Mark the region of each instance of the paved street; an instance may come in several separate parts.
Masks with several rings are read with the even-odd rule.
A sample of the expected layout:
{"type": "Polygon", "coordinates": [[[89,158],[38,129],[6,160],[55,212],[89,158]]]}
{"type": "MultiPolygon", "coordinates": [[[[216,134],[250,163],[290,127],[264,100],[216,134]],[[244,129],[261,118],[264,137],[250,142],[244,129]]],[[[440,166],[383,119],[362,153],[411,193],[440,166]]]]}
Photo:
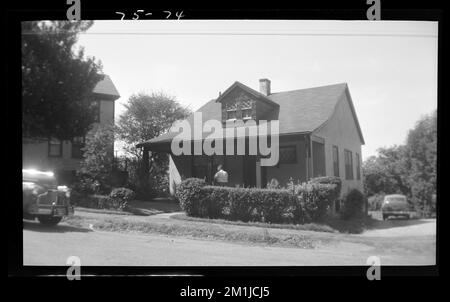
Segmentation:
{"type": "Polygon", "coordinates": [[[359,235],[329,234],[339,239],[312,249],[289,248],[257,245],[250,245],[149,234],[122,233],[93,231],[88,228],[79,228],[62,223],[55,228],[44,227],[36,222],[24,222],[23,238],[24,246],[24,265],[66,265],[66,258],[73,255],[80,257],[82,265],[178,266],[195,266],[210,265],[223,266],[234,265],[245,266],[260,265],[264,266],[331,265],[366,265],[367,256],[376,255],[381,257],[382,264],[399,265],[430,265],[435,263],[435,220],[426,220],[415,223],[398,221],[389,221],[390,224],[407,224],[399,227],[382,228],[359,235]],[[391,236],[389,233],[398,234],[401,229],[401,236],[391,236]]]}

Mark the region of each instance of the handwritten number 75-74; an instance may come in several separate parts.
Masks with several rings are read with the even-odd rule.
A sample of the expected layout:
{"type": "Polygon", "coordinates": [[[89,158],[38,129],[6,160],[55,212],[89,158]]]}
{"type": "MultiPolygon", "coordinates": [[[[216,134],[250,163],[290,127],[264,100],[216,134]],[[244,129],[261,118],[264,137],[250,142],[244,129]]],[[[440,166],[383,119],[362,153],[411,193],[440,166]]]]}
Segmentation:
{"type": "MultiPolygon", "coordinates": [[[[150,12],[146,13],[144,10],[140,9],[134,12],[131,18],[133,20],[138,20],[143,16],[151,16],[154,14],[150,12]]],[[[183,12],[184,11],[176,11],[175,14],[176,19],[179,20],[183,17],[184,17],[183,12]]],[[[164,15],[165,13],[165,18],[168,19],[172,16],[172,12],[170,11],[163,11],[164,15]]],[[[121,20],[124,20],[126,17],[126,13],[122,12],[114,12],[117,14],[121,15],[121,20]]]]}

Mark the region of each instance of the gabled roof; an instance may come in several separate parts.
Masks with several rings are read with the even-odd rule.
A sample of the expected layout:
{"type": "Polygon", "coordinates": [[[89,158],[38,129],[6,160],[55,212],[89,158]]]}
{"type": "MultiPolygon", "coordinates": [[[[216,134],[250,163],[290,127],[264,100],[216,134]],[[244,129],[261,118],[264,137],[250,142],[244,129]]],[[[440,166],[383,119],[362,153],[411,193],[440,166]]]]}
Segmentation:
{"type": "Polygon", "coordinates": [[[243,84],[238,81],[236,81],[222,94],[216,100],[216,102],[222,102],[222,101],[226,96],[227,95],[237,87],[238,87],[254,96],[258,99],[267,103],[273,106],[278,106],[278,104],[273,102],[270,98],[263,94],[243,84]]]}
{"type": "MultiPolygon", "coordinates": [[[[349,103],[361,141],[364,145],[364,140],[354,108],[349,92],[347,84],[343,83],[318,87],[274,93],[266,96],[254,90],[239,82],[234,82],[218,99],[209,101],[196,112],[202,112],[203,121],[210,119],[214,119],[221,120],[222,116],[220,100],[223,100],[224,96],[236,87],[240,87],[259,98],[269,102],[274,105],[274,110],[265,118],[268,120],[275,119],[279,119],[279,134],[283,135],[299,133],[311,133],[323,126],[333,115],[336,109],[338,103],[345,95],[349,103]]],[[[161,135],[146,142],[141,143],[136,146],[140,147],[146,144],[156,144],[170,142],[178,133],[169,132],[161,135]]],[[[188,122],[192,125],[192,115],[187,118],[188,122]]]]}
{"type": "Polygon", "coordinates": [[[112,81],[108,75],[104,75],[104,78],[98,82],[93,91],[93,93],[107,98],[113,100],[120,98],[120,95],[112,81]]]}

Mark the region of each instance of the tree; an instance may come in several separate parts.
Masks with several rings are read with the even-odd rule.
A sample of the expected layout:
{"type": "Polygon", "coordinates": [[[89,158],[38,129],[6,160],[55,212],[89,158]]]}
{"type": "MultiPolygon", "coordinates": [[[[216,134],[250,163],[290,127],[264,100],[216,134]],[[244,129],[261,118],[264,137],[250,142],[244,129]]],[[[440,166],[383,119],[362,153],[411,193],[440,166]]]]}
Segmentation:
{"type": "Polygon", "coordinates": [[[118,136],[125,144],[124,149],[131,154],[138,158],[142,158],[142,151],[135,146],[140,143],[158,136],[163,133],[168,131],[175,121],[186,118],[190,111],[179,104],[174,97],[169,96],[162,92],[148,94],[140,93],[132,95],[125,106],[126,111],[120,116],[118,123],[118,136]]]}
{"type": "Polygon", "coordinates": [[[85,58],[83,49],[74,50],[74,46],[77,41],[78,34],[85,31],[93,25],[92,21],[71,22],[67,21],[28,21],[22,23],[22,130],[24,138],[45,139],[53,137],[63,140],[85,135],[95,118],[95,109],[92,103],[92,92],[98,82],[102,79],[101,70],[101,63],[92,58],[85,58]]]}
{"type": "Polygon", "coordinates": [[[118,138],[123,141],[125,150],[132,157],[130,161],[129,170],[130,181],[133,185],[133,189],[137,192],[139,198],[147,198],[154,193],[153,188],[163,182],[167,182],[167,175],[168,159],[167,154],[163,154],[155,152],[150,152],[149,157],[149,171],[143,171],[145,165],[142,164],[143,154],[141,149],[136,148],[136,144],[149,140],[162,134],[168,131],[174,122],[185,118],[190,114],[189,110],[178,103],[175,98],[161,92],[149,94],[141,93],[132,95],[125,106],[125,112],[121,115],[117,124],[117,130],[118,138]],[[148,184],[146,176],[148,172],[150,179],[148,184]]]}
{"type": "Polygon", "coordinates": [[[407,158],[406,167],[408,171],[408,182],[411,189],[412,201],[418,210],[427,213],[434,211],[433,198],[433,194],[436,194],[437,164],[437,109],[434,112],[421,118],[416,124],[414,129],[410,130],[407,138],[406,149],[407,158]]]}
{"type": "Polygon", "coordinates": [[[393,146],[388,148],[378,148],[378,156],[372,156],[365,160],[363,164],[364,185],[365,193],[369,196],[382,193],[389,194],[399,193],[402,194],[409,194],[409,188],[405,176],[405,146],[393,146]]]}
{"type": "Polygon", "coordinates": [[[91,180],[96,181],[104,188],[108,185],[112,171],[113,159],[114,129],[113,125],[100,125],[95,126],[87,133],[83,156],[83,160],[79,171],[83,178],[87,178],[91,180]]]}
{"type": "Polygon", "coordinates": [[[436,193],[437,145],[437,110],[432,113],[425,116],[418,121],[413,129],[409,131],[405,145],[382,148],[378,149],[378,155],[370,157],[363,162],[363,169],[365,192],[368,196],[372,196],[376,194],[385,194],[400,193],[406,195],[417,210],[427,215],[435,210],[434,197],[436,193]]]}

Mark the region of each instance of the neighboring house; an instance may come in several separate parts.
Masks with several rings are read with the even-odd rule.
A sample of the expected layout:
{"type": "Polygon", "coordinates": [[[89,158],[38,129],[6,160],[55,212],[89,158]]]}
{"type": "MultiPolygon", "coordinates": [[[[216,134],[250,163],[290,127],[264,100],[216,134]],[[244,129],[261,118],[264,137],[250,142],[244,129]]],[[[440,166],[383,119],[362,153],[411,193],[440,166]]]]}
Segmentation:
{"type": "MultiPolygon", "coordinates": [[[[22,146],[23,160],[23,167],[41,169],[54,171],[63,179],[70,181],[79,167],[82,158],[85,136],[77,137],[72,140],[63,141],[56,139],[50,139],[46,141],[42,141],[37,142],[24,138],[22,146]]],[[[103,124],[114,123],[115,102],[120,96],[109,76],[105,75],[104,79],[97,84],[93,91],[95,98],[96,106],[98,106],[97,115],[95,124],[103,124]]],[[[114,145],[112,142],[111,147],[111,154],[114,155],[114,145]]]]}
{"type": "MultiPolygon", "coordinates": [[[[138,145],[148,151],[170,152],[170,192],[174,193],[175,185],[186,177],[199,177],[211,181],[219,163],[224,165],[225,170],[229,173],[229,182],[230,186],[263,187],[274,178],[284,187],[291,177],[296,182],[304,182],[314,177],[323,176],[339,176],[342,180],[342,191],[344,195],[351,187],[363,190],[361,170],[361,147],[364,143],[363,137],[348,88],[346,83],[282,92],[271,93],[270,80],[260,79],[260,93],[237,81],[215,100],[211,100],[198,110],[203,116],[203,122],[209,119],[217,119],[223,122],[232,119],[279,120],[279,163],[275,166],[260,166],[260,156],[226,156],[186,155],[174,156],[170,150],[171,141],[178,133],[169,132],[138,145]]],[[[192,125],[192,117],[187,119],[192,125]]]]}

